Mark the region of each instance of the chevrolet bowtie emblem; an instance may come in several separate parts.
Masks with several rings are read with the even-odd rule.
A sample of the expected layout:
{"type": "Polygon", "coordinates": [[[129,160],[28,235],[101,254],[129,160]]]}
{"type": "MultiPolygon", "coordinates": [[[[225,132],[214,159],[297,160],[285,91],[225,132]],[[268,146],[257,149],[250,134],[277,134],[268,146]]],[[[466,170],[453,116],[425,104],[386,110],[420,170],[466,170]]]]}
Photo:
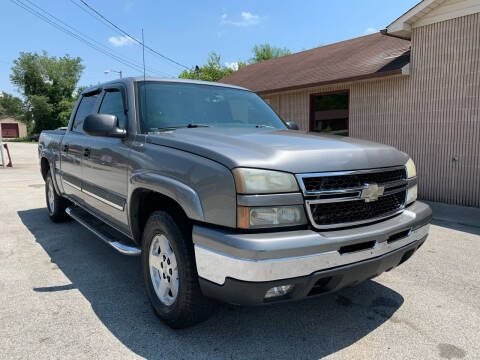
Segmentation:
{"type": "Polygon", "coordinates": [[[369,202],[378,200],[379,197],[383,195],[384,191],[384,187],[382,186],[378,186],[377,184],[373,183],[371,184],[365,184],[360,197],[366,201],[364,202],[369,202]]]}

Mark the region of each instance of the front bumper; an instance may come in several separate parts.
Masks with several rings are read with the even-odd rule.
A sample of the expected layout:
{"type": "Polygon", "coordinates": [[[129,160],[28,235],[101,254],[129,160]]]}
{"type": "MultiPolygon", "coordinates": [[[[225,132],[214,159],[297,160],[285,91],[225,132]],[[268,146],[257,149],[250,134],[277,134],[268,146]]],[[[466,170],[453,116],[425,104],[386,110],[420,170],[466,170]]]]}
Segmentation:
{"type": "Polygon", "coordinates": [[[413,254],[426,239],[431,218],[431,210],[428,205],[417,201],[406,209],[402,214],[381,222],[356,228],[319,232],[308,230],[250,234],[242,234],[196,226],[193,230],[193,237],[197,267],[203,294],[230,302],[240,304],[262,303],[266,291],[277,283],[293,284],[292,280],[299,281],[304,285],[297,284],[291,296],[297,298],[299,294],[308,295],[320,278],[335,278],[335,285],[329,284],[322,293],[336,290],[347,285],[373,277],[398,265],[413,254]],[[261,295],[259,299],[255,294],[255,301],[248,298],[257,292],[248,290],[252,285],[261,295]],[[232,287],[239,290],[238,296],[232,296],[232,287]]]}

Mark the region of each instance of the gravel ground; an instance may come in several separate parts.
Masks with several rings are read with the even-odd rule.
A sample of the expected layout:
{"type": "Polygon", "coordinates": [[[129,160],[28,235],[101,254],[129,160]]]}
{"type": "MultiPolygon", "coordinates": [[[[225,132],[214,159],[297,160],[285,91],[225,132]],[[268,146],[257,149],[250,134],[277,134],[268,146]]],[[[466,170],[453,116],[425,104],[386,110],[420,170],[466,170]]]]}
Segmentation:
{"type": "Polygon", "coordinates": [[[14,167],[0,170],[0,359],[102,358],[219,359],[316,359],[324,357],[331,359],[480,359],[480,227],[461,224],[456,211],[451,211],[451,218],[445,217],[445,208],[441,220],[434,221],[428,241],[409,261],[390,272],[353,288],[345,289],[339,293],[296,303],[250,308],[221,306],[212,319],[195,327],[179,331],[169,329],[153,315],[144,290],[139,258],[126,257],[117,253],[75,222],[54,224],[49,221],[45,207],[44,184],[39,171],[35,144],[9,143],[14,167]]]}

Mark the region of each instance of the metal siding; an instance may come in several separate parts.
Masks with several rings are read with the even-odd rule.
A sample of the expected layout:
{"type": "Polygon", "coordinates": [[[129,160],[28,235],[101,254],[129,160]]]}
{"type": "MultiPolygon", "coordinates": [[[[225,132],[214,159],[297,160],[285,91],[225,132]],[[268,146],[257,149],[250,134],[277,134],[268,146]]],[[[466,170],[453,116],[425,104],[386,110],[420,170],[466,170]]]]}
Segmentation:
{"type": "Polygon", "coordinates": [[[410,76],[397,76],[383,79],[353,82],[265,95],[272,100],[272,106],[284,120],[295,120],[302,130],[309,130],[309,96],[313,93],[350,89],[349,117],[349,131],[351,136],[392,145],[409,154],[415,161],[419,178],[420,196],[425,199],[455,204],[480,207],[480,13],[462,17],[413,29],[410,76]]]}

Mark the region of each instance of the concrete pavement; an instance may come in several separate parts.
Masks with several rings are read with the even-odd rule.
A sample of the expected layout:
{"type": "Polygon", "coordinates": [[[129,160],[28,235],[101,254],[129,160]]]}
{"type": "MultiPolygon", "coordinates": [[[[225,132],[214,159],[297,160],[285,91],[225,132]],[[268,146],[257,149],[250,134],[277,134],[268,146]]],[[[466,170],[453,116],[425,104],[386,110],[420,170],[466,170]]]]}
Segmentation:
{"type": "Polygon", "coordinates": [[[9,143],[15,168],[0,170],[0,359],[92,358],[205,359],[316,359],[324,357],[330,359],[480,359],[480,232],[480,227],[459,224],[454,218],[434,221],[429,238],[423,247],[407,262],[391,272],[340,293],[296,303],[250,308],[221,306],[211,320],[195,327],[179,331],[171,330],[154,316],[145,293],[139,258],[126,257],[117,253],[75,222],[56,224],[49,221],[45,204],[44,187],[37,163],[36,146],[32,144],[9,143]]]}

